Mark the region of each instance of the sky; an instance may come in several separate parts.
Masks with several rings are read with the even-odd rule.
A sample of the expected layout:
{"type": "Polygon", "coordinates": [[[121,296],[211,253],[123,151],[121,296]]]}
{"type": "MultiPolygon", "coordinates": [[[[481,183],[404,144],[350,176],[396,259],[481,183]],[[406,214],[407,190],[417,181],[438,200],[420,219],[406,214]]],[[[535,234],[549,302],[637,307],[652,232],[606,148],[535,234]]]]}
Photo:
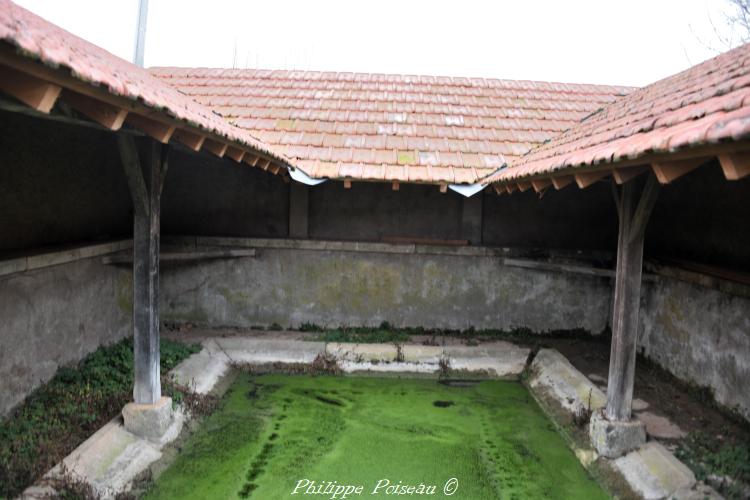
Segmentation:
{"type": "MultiPolygon", "coordinates": [[[[145,66],[235,67],[463,76],[642,86],[675,73],[726,50],[716,34],[727,36],[725,17],[729,10],[727,0],[568,0],[562,1],[392,0],[149,0],[145,66]]],[[[19,5],[129,61],[133,59],[138,0],[15,0],[19,5]]]]}

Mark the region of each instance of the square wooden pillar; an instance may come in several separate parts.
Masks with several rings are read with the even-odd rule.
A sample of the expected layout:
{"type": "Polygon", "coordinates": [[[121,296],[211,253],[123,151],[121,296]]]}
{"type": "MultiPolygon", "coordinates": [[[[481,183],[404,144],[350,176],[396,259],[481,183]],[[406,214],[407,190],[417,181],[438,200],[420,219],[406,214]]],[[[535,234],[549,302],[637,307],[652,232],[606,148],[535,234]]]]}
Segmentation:
{"type": "Polygon", "coordinates": [[[158,142],[149,139],[143,145],[140,157],[133,136],[121,134],[117,138],[123,165],[127,176],[134,207],[134,242],[133,281],[134,292],[133,313],[134,339],[134,402],[138,404],[155,404],[161,400],[160,372],[159,327],[159,276],[160,200],[164,178],[167,171],[166,152],[158,142]]]}

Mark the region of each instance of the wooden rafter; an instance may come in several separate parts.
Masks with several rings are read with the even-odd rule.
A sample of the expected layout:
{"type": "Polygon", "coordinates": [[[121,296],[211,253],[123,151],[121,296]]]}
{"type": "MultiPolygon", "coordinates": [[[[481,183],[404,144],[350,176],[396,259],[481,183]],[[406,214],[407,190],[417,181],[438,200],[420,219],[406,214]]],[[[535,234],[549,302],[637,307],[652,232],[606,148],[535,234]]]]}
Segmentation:
{"type": "Polygon", "coordinates": [[[49,113],[59,96],[61,91],[61,87],[54,84],[8,67],[2,66],[0,69],[0,90],[10,95],[38,112],[49,113]]]}
{"type": "Polygon", "coordinates": [[[217,141],[210,139],[206,139],[203,144],[203,148],[216,156],[220,158],[223,157],[227,150],[228,144],[224,142],[217,141]]]}
{"type": "Polygon", "coordinates": [[[563,176],[556,176],[551,178],[552,184],[556,190],[560,190],[570,184],[574,181],[574,177],[571,175],[567,175],[563,176]]]}
{"type": "Polygon", "coordinates": [[[605,177],[609,174],[609,171],[596,171],[592,172],[582,172],[574,174],[575,180],[579,188],[583,189],[588,187],[605,177]]]}
{"type": "Polygon", "coordinates": [[[682,160],[655,162],[651,164],[653,170],[658,180],[662,184],[667,184],[697,168],[706,162],[709,159],[704,157],[702,158],[691,158],[682,160]]]}
{"type": "Polygon", "coordinates": [[[443,194],[447,193],[448,185],[444,183],[442,184],[440,184],[440,193],[444,193],[443,194]]]}
{"type": "Polygon", "coordinates": [[[539,179],[535,179],[531,181],[532,186],[535,192],[540,193],[550,185],[552,181],[547,178],[541,178],[539,179]]]}
{"type": "Polygon", "coordinates": [[[244,157],[243,159],[244,163],[248,164],[248,165],[253,167],[257,166],[258,162],[260,161],[260,157],[256,155],[253,155],[249,153],[247,153],[244,157]]]}
{"type": "Polygon", "coordinates": [[[229,146],[226,151],[226,156],[230,158],[236,162],[241,162],[245,154],[246,154],[244,150],[235,147],[229,146]]]}
{"type": "Polygon", "coordinates": [[[269,171],[275,175],[277,175],[281,170],[281,166],[278,164],[272,164],[269,169],[269,171]]]}
{"type": "Polygon", "coordinates": [[[738,152],[736,153],[728,153],[720,154],[718,157],[721,167],[727,180],[738,180],[750,174],[750,152],[738,152]]]}
{"type": "Polygon", "coordinates": [[[520,182],[517,182],[518,191],[523,192],[531,188],[531,182],[519,181],[520,182]]]}
{"type": "Polygon", "coordinates": [[[187,147],[195,151],[200,151],[200,150],[204,143],[206,138],[205,136],[198,134],[182,129],[178,129],[173,133],[173,138],[187,147]]]}
{"type": "Polygon", "coordinates": [[[350,189],[352,185],[352,181],[349,179],[345,179],[343,183],[345,189],[350,189]]]}
{"type": "Polygon", "coordinates": [[[630,167],[618,169],[613,169],[612,174],[614,179],[616,183],[621,185],[642,174],[648,171],[649,166],[636,166],[634,167],[630,167]]]}
{"type": "Polygon", "coordinates": [[[61,97],[72,106],[77,111],[104,127],[114,131],[119,130],[122,126],[128,113],[128,111],[71,91],[64,90],[61,97]]]}
{"type": "Polygon", "coordinates": [[[493,188],[494,192],[498,195],[502,195],[502,194],[506,193],[506,191],[503,186],[501,186],[497,184],[493,184],[493,188]]]}
{"type": "Polygon", "coordinates": [[[393,181],[392,184],[392,190],[395,191],[399,191],[400,187],[399,181],[393,181]]]}
{"type": "Polygon", "coordinates": [[[138,129],[163,144],[167,144],[170,140],[176,130],[175,126],[158,121],[135,114],[131,113],[127,115],[125,122],[138,129]]]}
{"type": "Polygon", "coordinates": [[[257,162],[256,166],[264,170],[267,170],[270,164],[270,160],[261,158],[260,161],[257,162]]]}
{"type": "Polygon", "coordinates": [[[514,184],[507,184],[506,186],[505,184],[506,191],[510,194],[517,190],[517,186],[514,184]]]}

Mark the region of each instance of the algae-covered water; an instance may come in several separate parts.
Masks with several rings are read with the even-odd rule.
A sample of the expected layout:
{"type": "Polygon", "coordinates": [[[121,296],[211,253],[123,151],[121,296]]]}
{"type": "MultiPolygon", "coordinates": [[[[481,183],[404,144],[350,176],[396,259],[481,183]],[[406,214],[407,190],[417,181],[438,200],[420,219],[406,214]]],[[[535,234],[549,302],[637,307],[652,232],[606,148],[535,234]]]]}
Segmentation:
{"type": "Polygon", "coordinates": [[[316,376],[253,376],[241,374],[225,396],[220,407],[185,444],[173,465],[158,478],[148,498],[214,499],[229,498],[277,499],[445,498],[477,500],[547,498],[572,499],[606,499],[605,493],[588,475],[523,386],[514,382],[486,381],[462,387],[443,385],[434,380],[316,376]]]}

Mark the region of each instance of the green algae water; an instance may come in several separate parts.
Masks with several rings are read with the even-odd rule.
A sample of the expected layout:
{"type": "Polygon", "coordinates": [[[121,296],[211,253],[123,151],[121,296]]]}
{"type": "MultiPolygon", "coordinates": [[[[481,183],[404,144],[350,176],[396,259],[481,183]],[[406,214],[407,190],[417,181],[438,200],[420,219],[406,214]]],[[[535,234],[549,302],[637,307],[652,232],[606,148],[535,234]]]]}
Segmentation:
{"type": "Polygon", "coordinates": [[[546,498],[569,499],[596,499],[608,497],[591,479],[523,386],[515,382],[487,381],[461,386],[443,385],[434,380],[385,378],[282,376],[253,376],[241,374],[222,400],[221,408],[205,420],[198,431],[188,439],[173,465],[161,475],[147,497],[154,499],[215,499],[228,498],[325,500],[332,499],[452,498],[473,500],[546,498]]]}

